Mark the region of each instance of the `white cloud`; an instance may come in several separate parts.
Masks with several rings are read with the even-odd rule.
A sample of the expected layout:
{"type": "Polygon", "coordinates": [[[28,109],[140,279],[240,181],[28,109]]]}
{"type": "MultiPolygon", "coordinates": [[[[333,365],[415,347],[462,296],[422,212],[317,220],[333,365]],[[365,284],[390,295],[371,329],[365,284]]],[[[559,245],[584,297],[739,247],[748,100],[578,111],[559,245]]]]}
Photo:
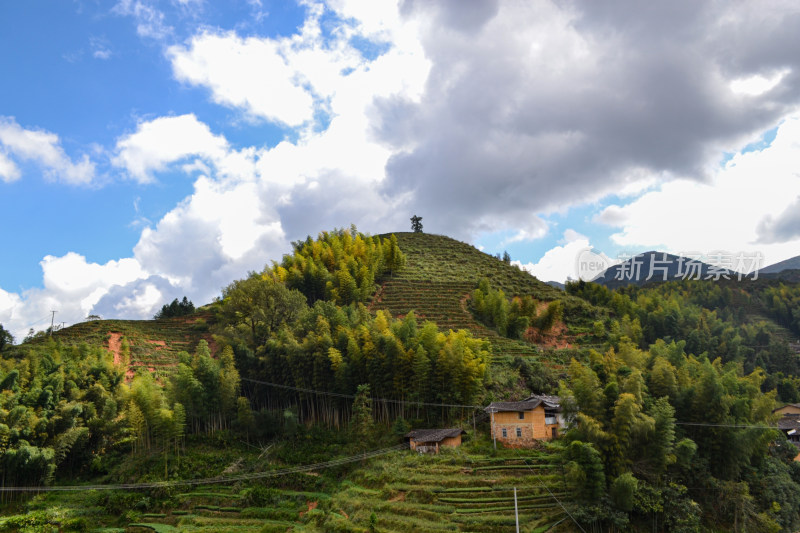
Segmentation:
{"type": "MultiPolygon", "coordinates": [[[[133,283],[125,286],[125,295],[120,297],[113,305],[114,316],[143,317],[149,317],[154,315],[154,310],[157,309],[170,298],[170,292],[160,290],[156,283],[145,280],[137,283],[133,283]]],[[[97,312],[102,312],[102,309],[96,309],[97,312]]]]}
{"type": "MultiPolygon", "coordinates": [[[[99,287],[108,287],[112,285],[124,283],[143,276],[144,272],[140,264],[134,259],[129,258],[116,261],[110,261],[102,265],[95,263],[90,263],[82,256],[73,252],[69,252],[65,256],[57,257],[49,255],[44,258],[40,264],[43,271],[44,287],[55,292],[72,295],[78,295],[99,287]]],[[[90,302],[90,306],[95,302],[90,302]]]]}
{"type": "Polygon", "coordinates": [[[12,330],[9,326],[10,321],[14,318],[14,311],[20,303],[20,298],[17,294],[8,292],[0,288],[0,323],[5,325],[7,330],[12,330]]]}
{"type": "Polygon", "coordinates": [[[20,178],[21,172],[14,162],[1,152],[0,153],[0,180],[7,182],[13,182],[20,178]]]}
{"type": "Polygon", "coordinates": [[[512,243],[530,241],[544,237],[547,233],[547,225],[539,217],[536,217],[528,224],[528,228],[518,230],[514,235],[503,240],[498,246],[503,247],[507,246],[512,243]]]}
{"type": "Polygon", "coordinates": [[[27,333],[27,327],[34,325],[38,329],[43,329],[45,325],[36,321],[49,314],[51,310],[57,310],[56,323],[65,322],[69,324],[83,320],[104,294],[113,286],[127,283],[146,275],[140,264],[134,259],[128,258],[101,264],[87,262],[84,256],[70,252],[60,257],[47,255],[40,263],[43,274],[43,287],[26,290],[19,294],[6,292],[0,289],[0,320],[20,341],[27,333]]]}
{"type": "MultiPolygon", "coordinates": [[[[563,235],[563,245],[555,247],[548,251],[535,263],[523,264],[517,260],[511,263],[519,266],[524,270],[530,273],[542,281],[557,281],[563,283],[570,279],[578,279],[580,272],[576,263],[581,253],[592,249],[588,238],[571,229],[567,229],[563,235]]],[[[598,254],[608,267],[619,262],[603,254],[598,254]]]]}
{"type": "Polygon", "coordinates": [[[85,154],[76,162],[72,161],[62,148],[58,135],[42,130],[24,129],[13,118],[0,116],[0,145],[6,149],[6,155],[0,154],[0,174],[6,182],[19,178],[19,170],[10,159],[9,155],[25,161],[33,161],[42,167],[46,177],[72,184],[88,185],[92,181],[95,175],[95,166],[85,154]]]}
{"type": "Polygon", "coordinates": [[[775,72],[768,76],[757,74],[750,76],[738,78],[730,82],[730,88],[732,92],[747,96],[759,96],[769,91],[778,86],[785,76],[791,72],[791,69],[786,68],[775,72]]]}
{"type": "Polygon", "coordinates": [[[761,150],[738,153],[707,183],[679,180],[664,184],[659,189],[648,192],[626,205],[611,205],[598,216],[598,221],[618,227],[622,230],[611,237],[622,246],[659,247],[674,253],[693,251],[708,253],[716,250],[735,251],[761,251],[769,264],[797,255],[800,244],[796,233],[786,232],[784,240],[775,235],[765,236],[773,216],[787,211],[800,195],[800,176],[797,169],[797,162],[800,158],[800,115],[795,115],[782,122],[772,144],[761,150]]]}
{"type": "Polygon", "coordinates": [[[516,228],[531,217],[590,203],[609,195],[638,195],[660,183],[683,176],[701,182],[711,178],[710,165],[742,139],[767,129],[800,104],[796,73],[800,60],[787,52],[800,44],[796,5],[769,1],[768,7],[672,2],[659,6],[610,2],[483,2],[468,11],[461,2],[404,1],[406,16],[420,21],[419,38],[432,65],[424,94],[417,104],[399,100],[382,102],[376,129],[394,153],[387,168],[386,193],[413,192],[416,210],[438,231],[469,237],[500,218],[512,222],[494,230],[516,228]],[[729,82],[761,71],[773,87],[754,99],[734,95],[729,82]],[[779,78],[772,73],[786,70],[787,74],[779,78]]]}
{"type": "Polygon", "coordinates": [[[233,33],[223,34],[204,33],[192,38],[188,46],[171,46],[168,51],[176,79],[189,84],[207,86],[211,91],[213,100],[217,103],[232,107],[239,107],[256,116],[295,127],[313,118],[314,106],[313,99],[304,86],[305,81],[298,72],[288,66],[283,56],[280,44],[272,39],[240,38],[233,33]]]}
{"type": "Polygon", "coordinates": [[[165,16],[162,12],[152,5],[146,2],[139,0],[122,0],[112,9],[116,13],[125,16],[131,16],[135,21],[138,36],[160,40],[168,36],[173,32],[173,28],[165,23],[165,16]]]}
{"type": "Polygon", "coordinates": [[[92,56],[96,59],[106,60],[111,58],[113,54],[111,50],[108,42],[105,38],[95,37],[90,37],[90,47],[92,51],[92,56]]]}
{"type": "Polygon", "coordinates": [[[153,172],[162,171],[170,164],[191,156],[197,156],[210,161],[221,162],[228,153],[229,147],[224,137],[213,134],[208,126],[198,120],[193,113],[179,116],[163,117],[140,123],[135,133],[125,136],[118,140],[116,147],[117,154],[112,161],[117,166],[124,167],[133,178],[142,183],[153,182],[153,172]]]}

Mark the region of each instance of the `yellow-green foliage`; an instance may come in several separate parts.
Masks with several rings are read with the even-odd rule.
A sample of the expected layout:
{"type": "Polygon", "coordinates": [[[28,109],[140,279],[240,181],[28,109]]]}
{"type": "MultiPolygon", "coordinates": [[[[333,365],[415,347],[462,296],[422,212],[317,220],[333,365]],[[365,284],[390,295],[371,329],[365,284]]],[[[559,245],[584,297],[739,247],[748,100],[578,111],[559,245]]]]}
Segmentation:
{"type": "Polygon", "coordinates": [[[390,238],[370,237],[357,232],[354,228],[320,233],[315,241],[309,236],[306,240],[294,243],[294,254],[284,256],[282,263],[272,266],[272,272],[291,289],[296,289],[303,293],[310,304],[319,299],[329,300],[341,305],[366,301],[375,290],[375,281],[385,275],[391,275],[402,268],[405,263],[405,258],[393,234],[390,238]]]}
{"type": "Polygon", "coordinates": [[[353,393],[359,384],[370,384],[373,396],[450,403],[470,403],[476,401],[481,392],[489,356],[487,342],[474,338],[466,331],[440,332],[434,323],[426,322],[419,326],[412,312],[402,320],[392,318],[380,310],[373,318],[363,306],[339,308],[328,302],[317,302],[299,321],[295,328],[284,328],[259,350],[261,362],[255,369],[264,379],[304,388],[353,393]]]}
{"type": "Polygon", "coordinates": [[[77,471],[86,466],[87,459],[124,438],[124,426],[117,417],[122,396],[122,370],[113,364],[113,359],[107,351],[84,344],[68,346],[49,339],[35,346],[23,346],[7,352],[8,357],[0,358],[0,471],[6,485],[24,484],[35,485],[48,482],[56,470],[77,471]]]}

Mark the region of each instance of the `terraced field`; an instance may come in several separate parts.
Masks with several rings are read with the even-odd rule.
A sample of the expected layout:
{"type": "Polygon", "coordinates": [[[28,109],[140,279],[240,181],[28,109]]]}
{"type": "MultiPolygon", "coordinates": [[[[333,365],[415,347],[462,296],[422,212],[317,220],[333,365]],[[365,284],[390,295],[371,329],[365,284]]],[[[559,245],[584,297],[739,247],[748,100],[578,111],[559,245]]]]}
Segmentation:
{"type": "MultiPolygon", "coordinates": [[[[396,317],[404,316],[412,309],[420,320],[433,320],[443,330],[467,329],[478,337],[489,339],[492,345],[494,362],[507,362],[515,356],[535,357],[541,354],[540,348],[530,343],[501,337],[495,332],[477,322],[467,308],[466,300],[481,278],[487,277],[493,286],[502,289],[507,295],[530,295],[541,301],[565,298],[565,293],[540,281],[533,276],[480,251],[469,245],[444,236],[413,233],[395,233],[399,244],[407,258],[406,267],[390,279],[381,284],[370,305],[371,310],[384,309],[396,317]]],[[[561,366],[554,361],[553,366],[561,366]]]]}
{"type": "Polygon", "coordinates": [[[405,450],[369,460],[347,475],[348,481],[333,481],[336,475],[323,470],[294,477],[289,484],[315,486],[324,478],[331,491],[294,490],[283,487],[282,477],[254,482],[177,488],[155,498],[147,491],[122,493],[92,492],[51,493],[36,497],[29,505],[28,523],[48,523],[67,531],[85,530],[79,525],[87,523],[108,525],[92,531],[111,533],[156,531],[161,532],[307,532],[334,531],[369,532],[371,523],[380,532],[513,532],[515,528],[513,491],[516,486],[521,532],[570,531],[562,505],[570,506],[570,497],[565,488],[561,466],[555,454],[541,451],[498,450],[497,456],[478,455],[459,450],[448,450],[437,456],[419,454],[405,450]],[[107,515],[109,498],[122,502],[119,516],[107,515]]]}
{"type": "MultiPolygon", "coordinates": [[[[105,347],[115,353],[115,360],[119,361],[122,339],[126,339],[130,347],[130,356],[128,376],[132,377],[137,368],[146,368],[158,378],[168,376],[176,365],[178,353],[182,351],[193,352],[200,340],[204,338],[210,343],[212,342],[207,325],[212,319],[211,313],[201,312],[186,318],[177,318],[158,320],[98,320],[83,322],[54,332],[53,337],[65,344],[78,344],[84,342],[105,347]]],[[[33,342],[42,342],[41,338],[33,342]]]]}
{"type": "Polygon", "coordinates": [[[376,514],[378,531],[432,531],[515,532],[513,491],[516,486],[521,531],[546,532],[567,516],[558,502],[569,504],[569,497],[565,492],[561,466],[551,454],[527,450],[518,452],[511,450],[498,451],[498,456],[471,455],[455,449],[436,456],[424,456],[409,452],[374,461],[372,466],[353,477],[356,483],[334,495],[331,502],[358,523],[368,522],[371,512],[376,514]]]}

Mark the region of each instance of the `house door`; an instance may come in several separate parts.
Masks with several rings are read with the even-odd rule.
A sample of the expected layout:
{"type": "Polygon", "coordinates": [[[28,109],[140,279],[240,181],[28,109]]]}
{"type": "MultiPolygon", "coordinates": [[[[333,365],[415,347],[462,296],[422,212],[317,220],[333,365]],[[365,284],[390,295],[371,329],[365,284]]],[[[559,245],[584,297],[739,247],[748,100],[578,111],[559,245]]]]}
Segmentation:
{"type": "Polygon", "coordinates": [[[557,427],[553,427],[552,429],[551,427],[552,433],[552,438],[554,439],[558,437],[558,429],[557,427]]]}

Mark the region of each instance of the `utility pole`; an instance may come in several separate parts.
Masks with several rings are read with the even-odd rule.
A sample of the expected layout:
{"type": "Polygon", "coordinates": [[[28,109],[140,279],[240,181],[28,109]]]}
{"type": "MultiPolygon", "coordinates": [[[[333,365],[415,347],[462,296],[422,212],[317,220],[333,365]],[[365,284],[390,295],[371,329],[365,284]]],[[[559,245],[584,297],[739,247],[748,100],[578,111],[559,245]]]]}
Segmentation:
{"type": "Polygon", "coordinates": [[[51,321],[50,336],[52,337],[53,330],[54,324],[54,316],[57,311],[53,310],[51,310],[52,315],[51,317],[51,321]]]}
{"type": "Polygon", "coordinates": [[[520,533],[519,524],[518,512],[517,499],[517,491],[515,486],[514,489],[514,501],[515,517],[516,529],[516,533],[520,533]]]}

